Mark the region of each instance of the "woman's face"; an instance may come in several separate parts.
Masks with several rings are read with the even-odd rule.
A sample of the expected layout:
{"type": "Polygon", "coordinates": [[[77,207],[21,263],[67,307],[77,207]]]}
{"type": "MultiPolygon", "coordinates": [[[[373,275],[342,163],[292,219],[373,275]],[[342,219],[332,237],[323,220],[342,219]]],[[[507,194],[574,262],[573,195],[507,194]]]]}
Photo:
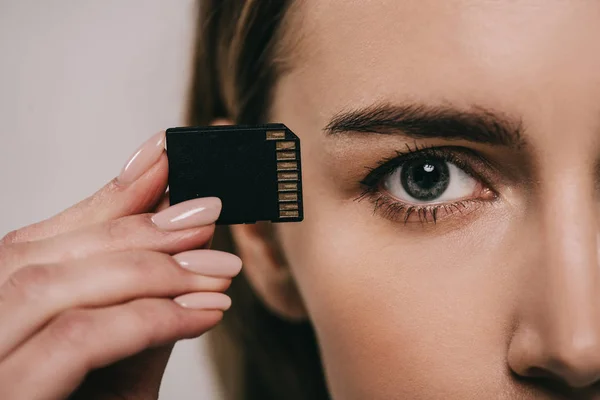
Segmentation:
{"type": "Polygon", "coordinates": [[[287,21],[291,69],[277,82],[272,120],[284,122],[302,138],[305,208],[304,223],[277,225],[279,238],[318,338],[330,389],[335,399],[407,399],[600,398],[600,276],[598,246],[600,138],[600,2],[591,0],[533,0],[511,1],[473,0],[385,0],[365,2],[338,0],[306,0],[287,21]]]}

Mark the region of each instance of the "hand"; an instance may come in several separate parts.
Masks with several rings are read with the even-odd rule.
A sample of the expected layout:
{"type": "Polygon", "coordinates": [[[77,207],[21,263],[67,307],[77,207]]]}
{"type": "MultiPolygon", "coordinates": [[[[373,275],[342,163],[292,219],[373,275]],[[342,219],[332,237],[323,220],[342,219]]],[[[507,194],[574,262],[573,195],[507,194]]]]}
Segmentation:
{"type": "Polygon", "coordinates": [[[71,398],[137,400],[156,399],[161,378],[174,341],[199,336],[217,324],[231,300],[222,292],[228,288],[231,278],[240,271],[241,261],[235,255],[206,249],[214,231],[214,223],[220,212],[221,204],[217,198],[197,199],[168,208],[165,196],[168,169],[164,146],[164,134],[157,134],[138,151],[119,176],[91,197],[52,218],[10,233],[2,239],[0,246],[0,398],[8,400],[43,400],[71,398]],[[148,212],[157,209],[162,210],[156,214],[148,212]]]}

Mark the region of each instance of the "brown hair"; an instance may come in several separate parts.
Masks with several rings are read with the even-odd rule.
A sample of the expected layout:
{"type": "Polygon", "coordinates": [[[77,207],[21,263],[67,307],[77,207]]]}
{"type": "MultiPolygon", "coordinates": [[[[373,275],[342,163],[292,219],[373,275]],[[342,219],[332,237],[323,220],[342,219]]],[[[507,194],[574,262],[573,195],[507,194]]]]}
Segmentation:
{"type": "MultiPolygon", "coordinates": [[[[252,124],[268,122],[273,85],[285,67],[278,59],[285,18],[290,11],[291,0],[202,0],[199,8],[193,77],[188,121],[193,125],[206,125],[219,118],[227,118],[241,124],[252,124]]],[[[313,329],[308,322],[296,323],[285,321],[268,310],[256,295],[243,273],[234,279],[228,293],[234,302],[220,325],[209,335],[211,348],[227,400],[307,400],[329,399],[313,329]]],[[[235,247],[227,228],[218,228],[214,240],[214,248],[235,252],[235,247]]]]}

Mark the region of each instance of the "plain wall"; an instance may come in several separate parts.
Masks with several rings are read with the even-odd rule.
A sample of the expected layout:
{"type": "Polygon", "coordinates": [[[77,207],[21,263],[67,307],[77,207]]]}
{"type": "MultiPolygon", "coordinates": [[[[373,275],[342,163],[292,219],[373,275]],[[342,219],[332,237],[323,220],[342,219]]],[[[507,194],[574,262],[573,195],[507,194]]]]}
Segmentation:
{"type": "MultiPolygon", "coordinates": [[[[0,132],[2,139],[0,150],[1,191],[0,198],[0,236],[11,230],[50,216],[93,193],[117,174],[129,155],[148,137],[161,129],[184,124],[183,118],[190,67],[195,1],[191,0],[0,0],[0,132]]],[[[207,360],[206,343],[200,339],[179,343],[167,370],[160,399],[217,399],[217,388],[207,360]]]]}

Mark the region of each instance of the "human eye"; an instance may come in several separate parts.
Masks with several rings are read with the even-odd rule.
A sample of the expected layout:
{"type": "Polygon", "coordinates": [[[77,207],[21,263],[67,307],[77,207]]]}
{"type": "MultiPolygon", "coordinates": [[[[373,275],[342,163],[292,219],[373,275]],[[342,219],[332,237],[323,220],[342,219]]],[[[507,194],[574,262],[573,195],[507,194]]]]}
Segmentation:
{"type": "Polygon", "coordinates": [[[454,213],[464,214],[487,202],[493,201],[497,195],[486,178],[484,169],[488,167],[483,159],[472,150],[460,147],[437,147],[421,149],[408,147],[408,151],[398,152],[394,158],[384,160],[361,181],[364,191],[359,200],[367,198],[373,203],[376,212],[393,221],[412,222],[433,222],[450,217],[454,213]]]}

